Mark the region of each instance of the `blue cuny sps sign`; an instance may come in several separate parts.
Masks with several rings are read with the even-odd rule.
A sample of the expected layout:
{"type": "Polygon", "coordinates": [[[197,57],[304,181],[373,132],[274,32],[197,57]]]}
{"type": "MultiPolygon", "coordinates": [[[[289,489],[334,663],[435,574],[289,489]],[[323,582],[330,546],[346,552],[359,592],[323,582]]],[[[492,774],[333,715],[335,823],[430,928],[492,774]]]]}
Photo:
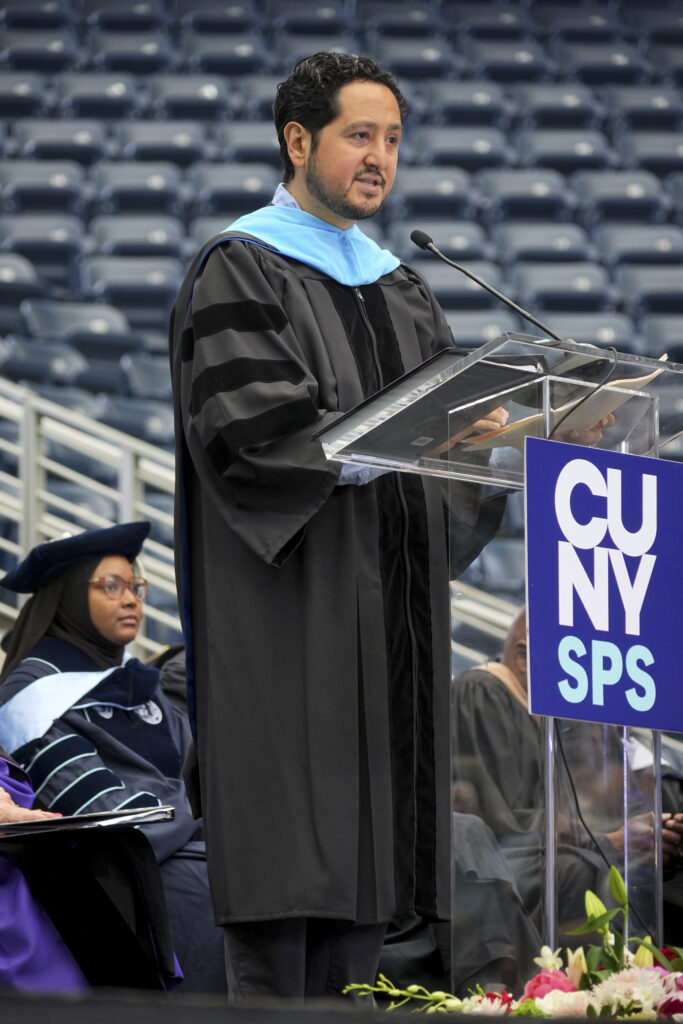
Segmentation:
{"type": "Polygon", "coordinates": [[[533,438],[526,438],[526,507],[529,691],[530,709],[533,714],[683,732],[683,464],[605,451],[533,438]]]}

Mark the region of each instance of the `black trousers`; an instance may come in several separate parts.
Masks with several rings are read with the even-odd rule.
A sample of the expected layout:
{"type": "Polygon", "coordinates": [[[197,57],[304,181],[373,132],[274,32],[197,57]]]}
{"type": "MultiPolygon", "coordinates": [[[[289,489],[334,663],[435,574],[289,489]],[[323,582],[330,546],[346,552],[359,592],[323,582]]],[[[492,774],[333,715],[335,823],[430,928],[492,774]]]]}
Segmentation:
{"type": "Polygon", "coordinates": [[[374,983],[386,928],[386,924],[356,925],[351,922],[310,918],[297,918],[224,925],[224,935],[229,998],[235,1001],[261,997],[304,999],[341,996],[343,988],[350,983],[374,983]]]}

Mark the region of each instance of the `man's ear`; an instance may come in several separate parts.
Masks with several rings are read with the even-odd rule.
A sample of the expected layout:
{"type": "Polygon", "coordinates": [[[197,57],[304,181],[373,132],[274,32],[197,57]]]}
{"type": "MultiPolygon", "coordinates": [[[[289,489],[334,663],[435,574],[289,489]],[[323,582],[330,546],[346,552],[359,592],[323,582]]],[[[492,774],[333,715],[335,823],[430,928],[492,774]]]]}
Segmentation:
{"type": "Polygon", "coordinates": [[[290,159],[295,168],[304,166],[310,150],[310,132],[299,123],[293,121],[287,123],[283,130],[283,135],[287,146],[290,159]]]}

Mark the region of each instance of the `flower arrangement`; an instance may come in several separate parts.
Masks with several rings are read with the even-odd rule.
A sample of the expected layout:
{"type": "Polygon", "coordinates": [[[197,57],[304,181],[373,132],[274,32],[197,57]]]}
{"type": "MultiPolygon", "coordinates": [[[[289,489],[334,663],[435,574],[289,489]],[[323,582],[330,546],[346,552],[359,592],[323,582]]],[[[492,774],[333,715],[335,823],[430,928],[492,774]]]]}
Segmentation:
{"type": "Polygon", "coordinates": [[[628,898],[623,879],[615,867],[610,867],[609,886],[617,907],[610,909],[590,890],[585,894],[587,921],[570,934],[599,933],[603,943],[566,951],[566,965],[557,951],[544,946],[535,961],[541,970],[526,983],[521,998],[515,999],[508,991],[486,992],[479,988],[463,999],[438,990],[431,992],[417,984],[399,990],[381,973],[374,985],[353,984],[344,989],[364,995],[375,994],[388,1003],[387,1010],[405,1008],[417,1012],[549,1017],[632,1017],[683,1022],[683,948],[656,949],[649,937],[626,939],[628,916],[628,898]],[[622,930],[617,932],[612,923],[619,914],[622,918],[622,930]],[[635,952],[629,948],[629,942],[636,947],[635,952]]]}

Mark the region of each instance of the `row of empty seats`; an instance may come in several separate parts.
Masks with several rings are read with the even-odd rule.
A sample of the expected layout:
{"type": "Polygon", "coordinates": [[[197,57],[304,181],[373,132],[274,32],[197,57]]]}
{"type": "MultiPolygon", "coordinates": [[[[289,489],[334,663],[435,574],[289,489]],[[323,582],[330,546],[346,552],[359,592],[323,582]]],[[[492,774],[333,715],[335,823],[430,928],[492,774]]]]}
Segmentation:
{"type": "MultiPolygon", "coordinates": [[[[91,118],[19,118],[0,132],[0,159],[70,160],[86,168],[102,160],[168,161],[182,168],[206,162],[263,162],[280,167],[279,145],[271,122],[255,121],[205,123],[187,119],[163,121],[123,120],[108,123],[91,118]]],[[[683,170],[683,129],[659,130],[624,129],[613,140],[596,128],[526,128],[514,132],[491,126],[421,125],[406,126],[402,150],[403,165],[457,166],[474,172],[487,167],[543,167],[569,174],[581,169],[643,169],[661,176],[683,170]]]]}
{"type": "MultiPolygon", "coordinates": [[[[171,73],[162,72],[144,77],[127,73],[66,71],[56,76],[32,71],[0,70],[0,112],[9,120],[25,117],[91,117],[107,120],[124,118],[167,119],[189,118],[218,123],[223,120],[272,120],[272,100],[281,76],[255,73],[231,77],[219,74],[171,73]]],[[[595,87],[572,82],[502,83],[480,76],[457,79],[427,78],[402,83],[409,105],[407,122],[507,128],[512,126],[601,129],[614,135],[625,128],[654,130],[679,129],[683,124],[683,105],[678,87],[655,84],[611,84],[595,87]]]]}
{"type": "Polygon", "coordinates": [[[581,2],[571,4],[564,0],[525,0],[492,4],[470,0],[455,3],[450,0],[261,0],[226,4],[220,0],[147,0],[141,3],[134,0],[17,0],[0,8],[0,24],[20,28],[50,28],[81,24],[119,30],[160,28],[170,24],[212,30],[264,30],[268,28],[312,34],[323,28],[342,31],[352,20],[370,29],[398,36],[464,33],[486,38],[522,38],[530,36],[601,40],[617,37],[683,38],[676,0],[662,0],[656,10],[642,0],[595,3],[581,2]]]}
{"type": "MultiPolygon", "coordinates": [[[[644,169],[593,169],[565,175],[553,168],[486,168],[471,173],[459,165],[435,165],[425,166],[401,165],[392,189],[379,216],[365,224],[371,233],[378,224],[384,231],[407,217],[429,215],[457,220],[470,219],[490,227],[504,220],[574,221],[591,229],[597,222],[683,223],[683,170],[661,178],[644,169]]],[[[265,163],[206,162],[185,170],[167,161],[99,161],[90,169],[69,160],[0,160],[0,213],[4,216],[29,216],[33,214],[74,215],[87,224],[94,218],[114,214],[169,215],[188,223],[196,217],[235,216],[269,202],[281,177],[281,171],[265,163]]]]}
{"type": "Polygon", "coordinates": [[[82,70],[125,72],[144,75],[167,71],[207,72],[229,76],[253,73],[286,73],[295,61],[316,50],[333,49],[348,53],[369,52],[401,78],[483,77],[502,82],[567,81],[589,84],[660,83],[679,84],[683,77],[683,47],[680,41],[576,41],[559,39],[549,43],[534,39],[484,39],[467,37],[458,43],[443,36],[393,37],[379,30],[365,34],[349,31],[347,21],[342,27],[313,35],[276,30],[271,40],[265,32],[226,32],[188,28],[178,35],[162,26],[148,31],[120,32],[94,27],[82,34],[73,28],[33,29],[0,28],[0,67],[9,70],[51,72],[82,70]]]}

